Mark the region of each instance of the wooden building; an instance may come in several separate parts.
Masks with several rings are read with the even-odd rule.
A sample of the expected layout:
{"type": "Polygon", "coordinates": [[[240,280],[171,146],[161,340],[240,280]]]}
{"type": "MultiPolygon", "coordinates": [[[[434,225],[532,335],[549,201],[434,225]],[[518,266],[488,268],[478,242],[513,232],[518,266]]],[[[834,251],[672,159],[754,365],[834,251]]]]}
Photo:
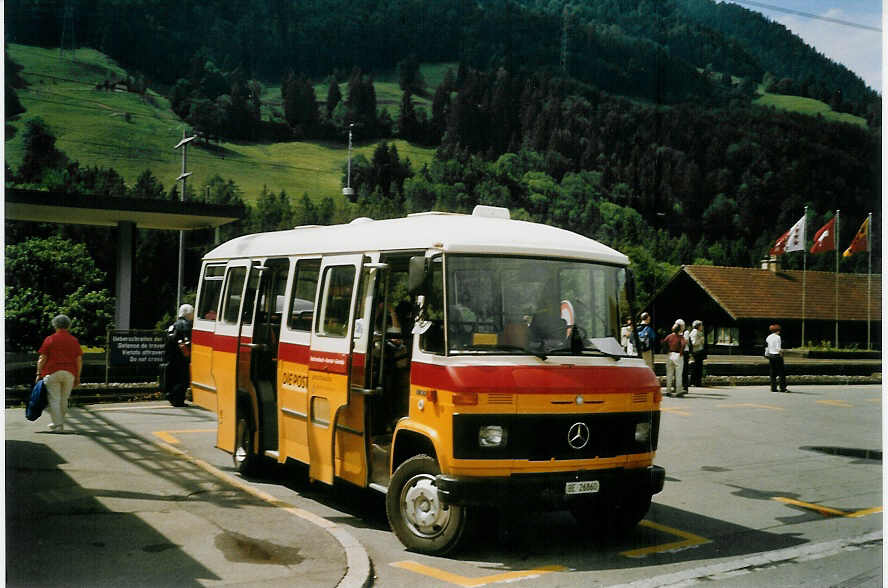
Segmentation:
{"type": "Polygon", "coordinates": [[[816,346],[826,341],[835,346],[837,325],[839,347],[846,348],[855,346],[861,349],[867,348],[868,328],[872,348],[881,349],[881,275],[849,274],[824,272],[792,270],[781,270],[772,262],[762,269],[693,265],[683,266],[646,306],[657,332],[665,335],[678,317],[684,319],[689,328],[692,321],[702,319],[711,353],[758,353],[762,351],[770,324],[781,324],[785,348],[801,347],[804,317],[804,340],[816,346]]]}

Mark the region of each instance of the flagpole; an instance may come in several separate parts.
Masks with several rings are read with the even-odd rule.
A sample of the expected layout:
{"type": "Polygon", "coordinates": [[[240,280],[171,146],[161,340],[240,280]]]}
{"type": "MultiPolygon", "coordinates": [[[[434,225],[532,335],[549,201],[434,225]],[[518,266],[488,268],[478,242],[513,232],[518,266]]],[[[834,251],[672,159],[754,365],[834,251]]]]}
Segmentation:
{"type": "Polygon", "coordinates": [[[839,347],[839,325],[838,302],[839,280],[839,242],[840,210],[836,209],[836,218],[834,240],[835,246],[835,295],[834,299],[835,317],[835,346],[837,350],[839,347]]]}
{"type": "Polygon", "coordinates": [[[867,314],[867,350],[871,349],[871,284],[872,262],[872,250],[871,246],[872,224],[872,215],[871,211],[868,215],[867,224],[867,238],[868,260],[867,314]]]}
{"type": "MultiPolygon", "coordinates": [[[[802,348],[806,345],[805,333],[806,303],[806,269],[807,245],[806,234],[804,234],[802,246],[803,254],[803,282],[802,305],[801,343],[802,348]]],[[[803,232],[806,233],[807,215],[808,206],[804,206],[804,217],[805,221],[803,227],[803,232]]]]}

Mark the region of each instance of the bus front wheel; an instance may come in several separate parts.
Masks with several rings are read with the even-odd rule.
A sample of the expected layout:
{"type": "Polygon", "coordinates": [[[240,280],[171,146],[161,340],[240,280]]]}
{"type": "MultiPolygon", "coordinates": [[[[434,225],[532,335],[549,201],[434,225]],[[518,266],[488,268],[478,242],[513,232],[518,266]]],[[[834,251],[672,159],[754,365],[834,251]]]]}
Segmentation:
{"type": "Polygon", "coordinates": [[[386,497],[386,511],[391,528],[399,539],[408,549],[422,553],[439,555],[447,553],[456,547],[462,537],[466,522],[466,508],[459,506],[442,504],[438,497],[435,478],[441,471],[435,459],[425,455],[417,455],[403,462],[396,470],[391,480],[386,497]]]}

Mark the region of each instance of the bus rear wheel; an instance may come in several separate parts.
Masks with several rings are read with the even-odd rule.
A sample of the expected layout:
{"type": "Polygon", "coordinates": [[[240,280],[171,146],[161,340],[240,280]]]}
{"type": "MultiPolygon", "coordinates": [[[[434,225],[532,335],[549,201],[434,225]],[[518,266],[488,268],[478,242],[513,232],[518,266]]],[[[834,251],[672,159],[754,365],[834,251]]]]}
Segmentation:
{"type": "Polygon", "coordinates": [[[253,428],[249,419],[246,415],[239,415],[236,426],[235,445],[233,456],[234,468],[242,475],[248,476],[257,474],[259,470],[259,458],[256,454],[253,447],[253,428]]]}
{"type": "Polygon", "coordinates": [[[440,468],[434,459],[426,455],[418,455],[407,460],[398,467],[391,479],[386,498],[386,511],[390,526],[398,538],[408,549],[422,553],[440,555],[452,551],[461,540],[466,524],[466,508],[459,506],[442,504],[438,497],[435,478],[440,472],[440,468]]]}

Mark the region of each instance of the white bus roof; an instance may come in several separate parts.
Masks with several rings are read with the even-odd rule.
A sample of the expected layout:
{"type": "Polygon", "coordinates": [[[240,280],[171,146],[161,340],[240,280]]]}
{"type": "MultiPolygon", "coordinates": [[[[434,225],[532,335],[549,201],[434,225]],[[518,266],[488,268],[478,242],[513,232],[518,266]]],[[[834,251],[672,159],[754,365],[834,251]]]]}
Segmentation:
{"type": "Polygon", "coordinates": [[[625,255],[596,241],[573,232],[546,225],[476,213],[471,215],[432,212],[409,215],[403,218],[385,220],[357,219],[347,224],[328,226],[308,226],[287,230],[246,235],[223,243],[205,255],[204,260],[224,260],[240,258],[261,258],[277,256],[436,249],[451,253],[488,254],[564,258],[599,262],[618,265],[627,265],[629,261],[625,255]]]}

